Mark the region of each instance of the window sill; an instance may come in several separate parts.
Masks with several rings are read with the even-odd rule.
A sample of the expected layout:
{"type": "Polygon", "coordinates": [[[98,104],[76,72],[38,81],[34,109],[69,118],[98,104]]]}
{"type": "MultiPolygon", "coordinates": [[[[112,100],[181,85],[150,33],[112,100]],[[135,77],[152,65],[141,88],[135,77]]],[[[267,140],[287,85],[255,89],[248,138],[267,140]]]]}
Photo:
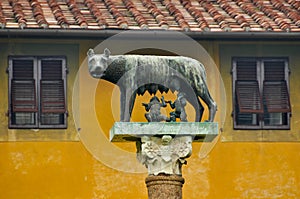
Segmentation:
{"type": "Polygon", "coordinates": [[[72,131],[64,129],[8,129],[8,130],[0,132],[0,141],[9,141],[13,142],[18,141],[79,141],[79,137],[76,131],[72,131]]]}
{"type": "Polygon", "coordinates": [[[224,128],[221,139],[224,142],[299,142],[300,138],[297,132],[294,132],[290,130],[231,130],[224,128]]]}

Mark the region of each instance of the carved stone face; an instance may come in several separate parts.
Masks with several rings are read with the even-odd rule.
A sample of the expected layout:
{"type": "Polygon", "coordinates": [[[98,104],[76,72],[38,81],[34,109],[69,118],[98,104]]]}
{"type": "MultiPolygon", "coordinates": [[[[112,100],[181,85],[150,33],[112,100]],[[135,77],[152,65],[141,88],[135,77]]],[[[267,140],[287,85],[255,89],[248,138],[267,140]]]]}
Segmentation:
{"type": "Polygon", "coordinates": [[[105,49],[103,54],[95,54],[93,49],[89,49],[87,53],[88,57],[88,65],[90,74],[95,78],[101,78],[104,74],[108,66],[108,63],[110,52],[108,49],[105,49]]]}
{"type": "Polygon", "coordinates": [[[161,138],[162,140],[162,145],[167,145],[171,142],[172,138],[170,135],[165,135],[161,138]]]}

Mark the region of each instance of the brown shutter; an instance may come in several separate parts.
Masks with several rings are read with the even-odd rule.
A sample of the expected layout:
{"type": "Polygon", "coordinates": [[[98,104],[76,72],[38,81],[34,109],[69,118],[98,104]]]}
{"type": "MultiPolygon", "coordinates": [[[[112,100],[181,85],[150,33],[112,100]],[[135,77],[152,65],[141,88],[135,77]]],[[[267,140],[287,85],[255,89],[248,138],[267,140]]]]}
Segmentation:
{"type": "Polygon", "coordinates": [[[265,61],[264,64],[264,87],[263,91],[264,103],[267,109],[267,112],[271,113],[280,112],[291,112],[291,108],[290,104],[289,93],[287,84],[286,79],[285,65],[285,61],[274,61],[270,60],[272,61],[265,61]]]}
{"type": "Polygon", "coordinates": [[[285,62],[283,61],[264,61],[264,80],[276,81],[280,81],[285,80],[285,62]]]}
{"type": "Polygon", "coordinates": [[[243,60],[238,60],[236,63],[236,79],[235,83],[236,97],[237,102],[239,111],[239,113],[263,113],[262,98],[259,89],[259,84],[257,80],[257,64],[256,60],[245,59],[243,60]]]}
{"type": "Polygon", "coordinates": [[[236,61],[236,79],[239,80],[257,80],[257,64],[255,60],[238,60],[240,61],[236,61]]]}
{"type": "Polygon", "coordinates": [[[258,81],[236,81],[236,85],[235,86],[236,90],[236,94],[239,111],[241,113],[263,113],[262,99],[260,94],[259,89],[258,81]]]}
{"type": "Polygon", "coordinates": [[[290,103],[289,94],[286,81],[265,81],[264,84],[264,102],[266,106],[269,113],[282,112],[291,112],[291,108],[290,103]]]}
{"type": "Polygon", "coordinates": [[[15,59],[17,60],[12,60],[12,68],[11,89],[10,87],[11,93],[11,101],[12,111],[15,112],[37,112],[36,87],[34,76],[33,60],[25,59],[15,59]]]}
{"type": "Polygon", "coordinates": [[[35,92],[36,94],[35,84],[35,80],[15,80],[13,79],[11,83],[12,103],[12,108],[13,112],[37,112],[37,106],[36,97],[35,92]]]}
{"type": "Polygon", "coordinates": [[[66,110],[65,102],[64,89],[63,80],[52,81],[42,80],[41,81],[41,99],[42,109],[42,113],[64,113],[66,110]]]}
{"type": "Polygon", "coordinates": [[[40,86],[41,106],[41,112],[44,113],[65,113],[66,111],[65,85],[65,81],[63,77],[63,67],[62,60],[50,59],[46,59],[48,60],[41,60],[41,78],[40,82],[41,82],[40,86]]]}

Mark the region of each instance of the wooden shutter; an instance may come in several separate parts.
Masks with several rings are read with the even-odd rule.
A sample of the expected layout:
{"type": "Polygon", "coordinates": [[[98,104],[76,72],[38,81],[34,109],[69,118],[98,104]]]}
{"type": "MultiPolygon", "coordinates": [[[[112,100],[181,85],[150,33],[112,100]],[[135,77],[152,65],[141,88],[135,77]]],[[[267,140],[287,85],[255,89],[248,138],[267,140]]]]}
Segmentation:
{"type": "Polygon", "coordinates": [[[264,78],[263,91],[264,103],[267,109],[267,112],[272,113],[278,113],[291,112],[290,100],[289,95],[288,87],[286,79],[285,61],[265,61],[264,64],[264,78]]]}
{"type": "Polygon", "coordinates": [[[257,80],[257,64],[256,60],[250,60],[244,59],[246,60],[240,60],[236,61],[236,76],[235,85],[236,99],[239,111],[239,113],[263,113],[262,99],[259,88],[259,84],[257,80]]]}
{"type": "Polygon", "coordinates": [[[257,80],[257,64],[256,60],[249,60],[245,59],[247,60],[240,60],[236,61],[236,80],[255,80],[253,81],[257,80]]]}
{"type": "Polygon", "coordinates": [[[11,94],[11,101],[12,111],[15,112],[37,112],[36,87],[36,83],[34,77],[34,64],[33,60],[23,59],[14,59],[16,60],[12,60],[12,72],[10,88],[11,94]]]}
{"type": "Polygon", "coordinates": [[[237,101],[240,114],[241,113],[263,113],[263,108],[261,94],[260,96],[258,81],[238,81],[237,79],[235,87],[236,89],[237,101]]]}
{"type": "Polygon", "coordinates": [[[264,80],[267,81],[285,81],[286,79],[285,74],[286,76],[285,67],[285,61],[264,61],[264,80]]]}
{"type": "Polygon", "coordinates": [[[15,112],[37,112],[36,97],[35,80],[20,80],[12,79],[11,81],[12,105],[12,111],[15,112]]]}
{"type": "Polygon", "coordinates": [[[286,81],[264,81],[264,102],[266,106],[269,113],[282,112],[291,112],[291,108],[290,103],[289,94],[286,81]]]}
{"type": "Polygon", "coordinates": [[[66,108],[65,85],[65,81],[63,71],[64,69],[63,60],[59,59],[44,59],[46,60],[41,60],[41,72],[40,89],[41,111],[43,113],[64,113],[66,112],[66,108]]]}

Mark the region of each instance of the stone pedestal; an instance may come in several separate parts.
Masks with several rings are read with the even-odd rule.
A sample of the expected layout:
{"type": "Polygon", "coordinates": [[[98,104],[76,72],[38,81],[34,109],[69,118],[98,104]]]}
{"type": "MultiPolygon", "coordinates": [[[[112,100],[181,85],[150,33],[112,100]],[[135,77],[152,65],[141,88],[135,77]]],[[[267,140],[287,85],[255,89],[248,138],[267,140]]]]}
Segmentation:
{"type": "Polygon", "coordinates": [[[185,180],[180,176],[182,175],[181,170],[183,164],[187,164],[185,159],[191,155],[192,149],[192,136],[179,136],[173,137],[169,135],[163,135],[162,137],[150,136],[144,136],[141,138],[140,147],[137,143],[137,158],[141,163],[145,165],[148,170],[149,175],[146,179],[146,183],[148,190],[148,199],[182,199],[182,186],[185,180]]]}
{"type": "Polygon", "coordinates": [[[190,157],[192,150],[192,141],[212,141],[218,134],[218,127],[217,123],[191,123],[187,122],[181,123],[160,123],[154,122],[144,123],[116,122],[110,132],[110,141],[135,141],[137,146],[137,158],[148,170],[149,175],[145,180],[148,190],[148,195],[149,199],[182,199],[182,187],[184,183],[184,179],[182,177],[182,165],[187,163],[186,158],[190,157]]]}
{"type": "Polygon", "coordinates": [[[147,186],[148,192],[148,198],[151,199],[182,199],[182,187],[184,183],[184,178],[180,177],[182,176],[174,175],[160,174],[156,176],[154,175],[149,175],[146,179],[145,181],[147,186]]]}
{"type": "Polygon", "coordinates": [[[192,136],[194,142],[209,142],[213,140],[218,134],[218,124],[214,122],[202,122],[204,123],[196,122],[171,122],[167,123],[163,122],[116,122],[110,130],[110,142],[122,142],[135,141],[139,141],[141,137],[146,136],[161,136],[165,135],[178,136],[183,136],[185,135],[192,136]]]}

